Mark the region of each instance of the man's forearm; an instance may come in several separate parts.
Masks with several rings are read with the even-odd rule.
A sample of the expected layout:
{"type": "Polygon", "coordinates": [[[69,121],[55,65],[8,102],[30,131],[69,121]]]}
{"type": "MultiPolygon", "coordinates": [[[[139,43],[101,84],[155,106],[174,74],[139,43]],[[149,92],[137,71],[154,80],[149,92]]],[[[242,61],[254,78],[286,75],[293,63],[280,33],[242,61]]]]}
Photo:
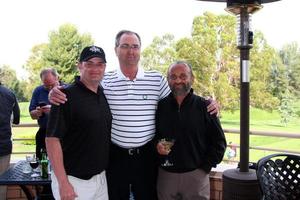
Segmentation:
{"type": "Polygon", "coordinates": [[[67,175],[64,167],[63,160],[63,156],[61,144],[59,138],[53,137],[47,137],[46,140],[46,145],[47,151],[51,164],[52,167],[59,184],[63,183],[68,182],[67,175]]]}

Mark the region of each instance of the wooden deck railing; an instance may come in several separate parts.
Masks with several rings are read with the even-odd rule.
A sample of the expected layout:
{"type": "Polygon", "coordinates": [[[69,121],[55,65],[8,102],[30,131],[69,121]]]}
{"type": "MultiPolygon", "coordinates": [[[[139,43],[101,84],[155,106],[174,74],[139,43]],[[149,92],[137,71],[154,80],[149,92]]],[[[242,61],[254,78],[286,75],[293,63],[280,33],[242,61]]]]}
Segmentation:
{"type": "MultiPolygon", "coordinates": [[[[250,137],[255,135],[258,136],[278,137],[285,138],[289,138],[300,139],[300,133],[277,132],[275,131],[257,131],[251,130],[250,133],[250,137]]],[[[250,146],[249,149],[257,150],[261,150],[275,152],[282,152],[286,153],[299,154],[300,156],[300,149],[298,150],[291,150],[276,148],[270,148],[254,146],[250,146]]],[[[38,125],[34,123],[26,123],[28,124],[13,125],[13,127],[21,127],[23,128],[38,127],[38,125]]],[[[241,132],[237,129],[225,129],[227,128],[223,129],[225,133],[235,134],[239,134],[241,132]]],[[[25,138],[13,138],[13,141],[31,141],[35,139],[25,138]]],[[[34,152],[13,152],[13,154],[23,154],[32,153],[34,152]]],[[[236,145],[237,148],[239,148],[239,145],[236,145]]]]}

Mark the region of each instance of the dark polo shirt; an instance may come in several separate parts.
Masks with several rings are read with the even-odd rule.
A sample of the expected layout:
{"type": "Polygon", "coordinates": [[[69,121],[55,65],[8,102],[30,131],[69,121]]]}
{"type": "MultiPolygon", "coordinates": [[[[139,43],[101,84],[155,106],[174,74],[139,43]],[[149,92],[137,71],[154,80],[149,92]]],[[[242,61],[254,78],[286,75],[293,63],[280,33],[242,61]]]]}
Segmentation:
{"type": "Polygon", "coordinates": [[[107,168],[108,164],[109,146],[110,142],[111,124],[112,116],[106,99],[104,95],[103,90],[99,85],[97,94],[85,87],[83,83],[79,81],[79,77],[76,77],[75,82],[64,89],[64,91],[67,96],[68,100],[66,103],[59,106],[52,105],[47,128],[47,137],[55,137],[59,138],[62,146],[64,161],[64,165],[67,175],[71,175],[83,179],[88,179],[95,175],[100,173],[107,168]]]}
{"type": "Polygon", "coordinates": [[[11,117],[13,113],[13,120],[12,122],[15,124],[19,124],[20,118],[20,111],[18,103],[16,98],[13,92],[5,87],[1,85],[1,82],[0,85],[0,156],[4,156],[12,153],[12,145],[11,134],[12,136],[11,128],[11,117]]]}

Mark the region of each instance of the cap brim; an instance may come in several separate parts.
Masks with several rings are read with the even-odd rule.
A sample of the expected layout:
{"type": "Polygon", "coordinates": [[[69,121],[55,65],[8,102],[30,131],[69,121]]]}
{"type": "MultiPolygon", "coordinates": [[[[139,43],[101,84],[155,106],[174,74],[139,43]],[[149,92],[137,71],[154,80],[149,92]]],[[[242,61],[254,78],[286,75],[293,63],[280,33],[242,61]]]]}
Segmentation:
{"type": "Polygon", "coordinates": [[[83,61],[87,61],[91,59],[96,57],[101,58],[106,64],[106,59],[102,57],[99,55],[93,55],[89,56],[82,60],[83,61]]]}

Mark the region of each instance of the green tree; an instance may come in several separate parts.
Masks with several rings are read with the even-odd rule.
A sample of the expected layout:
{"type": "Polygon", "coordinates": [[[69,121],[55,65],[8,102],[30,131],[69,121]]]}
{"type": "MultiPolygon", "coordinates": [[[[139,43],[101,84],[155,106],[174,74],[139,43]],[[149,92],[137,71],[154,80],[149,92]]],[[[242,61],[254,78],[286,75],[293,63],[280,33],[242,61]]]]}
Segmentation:
{"type": "Polygon", "coordinates": [[[7,65],[2,65],[4,66],[0,67],[0,80],[2,84],[13,91],[19,101],[22,101],[27,100],[25,99],[23,91],[21,86],[20,88],[21,82],[17,79],[16,72],[16,71],[9,66],[7,65]]]}
{"type": "Polygon", "coordinates": [[[65,24],[60,27],[57,31],[51,31],[49,35],[49,42],[42,56],[42,60],[44,61],[47,66],[52,66],[57,69],[61,79],[66,82],[70,82],[74,80],[74,75],[77,74],[77,68],[76,66],[80,52],[86,46],[93,44],[93,41],[90,34],[85,34],[79,35],[77,28],[73,25],[69,24],[65,24]]]}
{"type": "Polygon", "coordinates": [[[26,85],[25,83],[25,89],[26,93],[25,94],[28,99],[30,99],[32,95],[32,92],[36,86],[41,84],[40,75],[41,70],[47,66],[42,58],[43,53],[46,48],[47,48],[47,44],[37,44],[39,45],[35,45],[31,50],[31,54],[25,66],[24,66],[30,75],[28,78],[27,83],[26,85]]]}
{"type": "Polygon", "coordinates": [[[280,113],[281,117],[281,123],[287,126],[287,124],[291,119],[294,115],[294,113],[292,105],[293,99],[289,89],[287,87],[284,92],[283,92],[281,96],[279,109],[278,109],[280,113]]]}
{"type": "MultiPolygon", "coordinates": [[[[146,48],[143,53],[143,66],[147,69],[156,69],[162,72],[166,71],[168,65],[175,60],[185,60],[192,64],[195,77],[195,81],[193,87],[195,92],[203,96],[211,96],[219,102],[224,110],[234,110],[239,108],[240,80],[240,53],[237,48],[236,39],[236,21],[235,17],[228,15],[217,15],[207,12],[201,16],[195,17],[193,23],[192,28],[191,37],[182,38],[175,42],[173,35],[166,35],[161,38],[155,37],[151,45],[146,48]]],[[[270,110],[277,109],[280,103],[284,86],[279,87],[281,95],[276,95],[276,90],[277,84],[283,84],[286,80],[286,76],[274,76],[274,69],[279,69],[283,66],[280,58],[274,48],[269,45],[261,32],[256,32],[254,36],[254,42],[250,57],[251,64],[250,71],[250,104],[254,107],[270,110]]]]}
{"type": "Polygon", "coordinates": [[[250,102],[252,107],[260,108],[271,111],[275,108],[276,109],[279,103],[278,96],[274,95],[274,91],[270,87],[270,83],[272,80],[271,74],[272,72],[272,67],[278,67],[281,63],[277,53],[274,48],[269,45],[261,32],[256,32],[254,39],[253,47],[250,52],[251,67],[250,68],[250,96],[251,100],[250,102]]]}
{"type": "Polygon", "coordinates": [[[30,101],[32,94],[32,84],[30,84],[28,80],[21,80],[19,86],[19,87],[22,91],[23,95],[23,99],[19,98],[19,101],[27,102],[30,101]]]}
{"type": "Polygon", "coordinates": [[[217,99],[222,105],[224,109],[232,109],[237,107],[237,103],[234,99],[238,98],[238,87],[239,74],[236,68],[238,66],[237,51],[235,41],[235,28],[234,30],[235,20],[233,16],[225,15],[217,16],[211,13],[205,13],[204,16],[196,17],[193,23],[193,28],[191,37],[182,39],[175,41],[173,35],[167,34],[161,38],[155,37],[151,45],[146,48],[143,52],[142,66],[147,69],[155,69],[165,73],[169,64],[176,60],[185,60],[192,64],[195,77],[195,81],[193,87],[195,92],[203,96],[211,96],[217,99]]]}
{"type": "Polygon", "coordinates": [[[35,86],[40,82],[39,78],[39,74],[42,68],[51,67],[56,68],[60,75],[60,79],[65,82],[71,82],[73,79],[75,74],[77,74],[76,64],[80,53],[84,47],[93,44],[93,40],[90,34],[80,34],[75,26],[71,24],[64,24],[59,27],[58,30],[50,31],[49,36],[49,42],[44,44],[40,44],[33,47],[31,56],[30,56],[25,67],[29,72],[31,76],[30,82],[35,86]]]}
{"type": "Polygon", "coordinates": [[[142,55],[141,64],[145,70],[156,70],[161,72],[165,74],[168,67],[176,58],[176,53],[174,36],[171,34],[166,34],[161,37],[154,37],[152,44],[151,44],[143,50],[142,55]]]}
{"type": "Polygon", "coordinates": [[[294,99],[300,94],[298,90],[299,86],[297,84],[300,78],[298,73],[299,71],[300,62],[299,49],[297,43],[293,43],[285,45],[278,53],[277,65],[272,66],[270,87],[274,96],[278,98],[279,102],[278,109],[281,115],[281,122],[286,125],[294,115],[295,113],[293,106],[294,99]]]}
{"type": "Polygon", "coordinates": [[[235,109],[239,106],[237,101],[239,92],[238,88],[239,82],[239,66],[238,51],[236,47],[235,21],[236,21],[234,17],[229,15],[217,15],[207,12],[203,16],[195,17],[193,23],[191,38],[184,38],[178,41],[176,48],[179,58],[189,61],[192,64],[195,75],[195,79],[194,88],[197,93],[203,96],[211,96],[219,101],[223,109],[235,109]]]}
{"type": "Polygon", "coordinates": [[[279,53],[281,59],[286,68],[287,74],[289,78],[290,79],[289,84],[294,89],[292,92],[293,95],[298,96],[300,95],[300,49],[297,43],[296,42],[292,42],[283,46],[279,53]]]}

